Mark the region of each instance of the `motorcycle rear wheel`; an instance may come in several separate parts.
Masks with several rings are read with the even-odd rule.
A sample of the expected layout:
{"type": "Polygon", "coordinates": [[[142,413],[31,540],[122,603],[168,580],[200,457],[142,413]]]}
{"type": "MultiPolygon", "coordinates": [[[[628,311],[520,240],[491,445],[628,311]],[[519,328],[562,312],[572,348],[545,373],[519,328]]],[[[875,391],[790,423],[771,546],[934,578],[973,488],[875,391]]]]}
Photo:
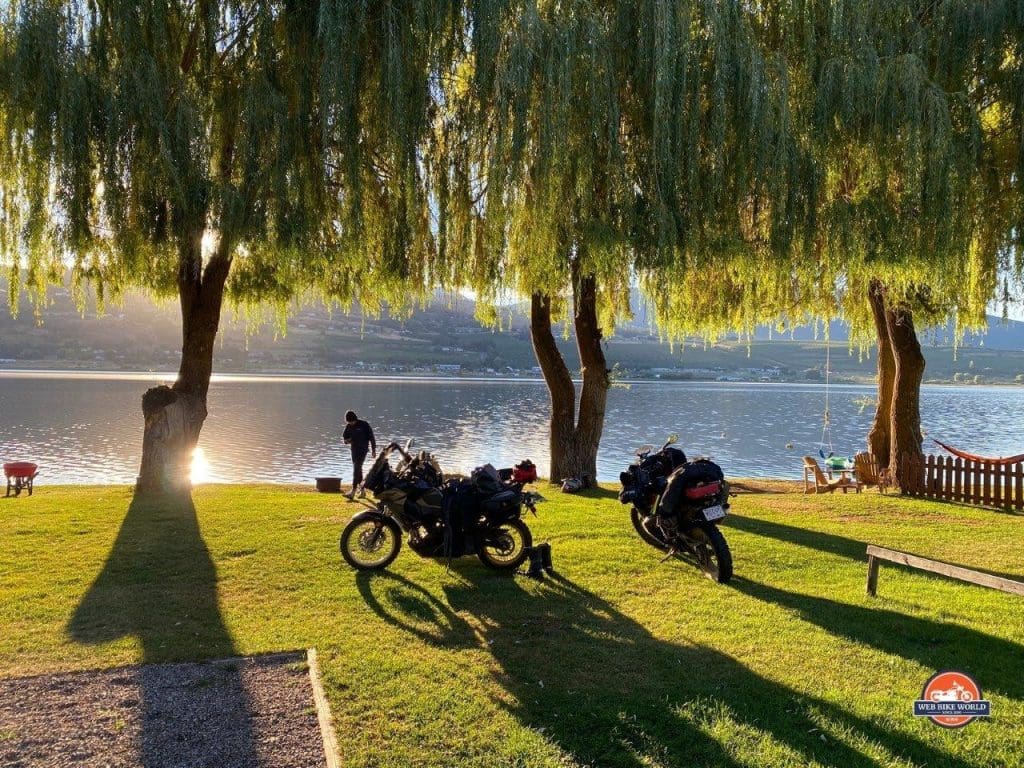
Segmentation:
{"type": "Polygon", "coordinates": [[[476,543],[477,555],[484,565],[491,568],[503,570],[517,569],[525,560],[532,545],[532,535],[526,523],[518,519],[512,519],[500,525],[477,534],[476,543]]]}
{"type": "Polygon", "coordinates": [[[654,521],[654,516],[644,516],[636,507],[632,507],[630,514],[631,521],[633,526],[643,541],[661,551],[668,551],[670,546],[664,537],[663,533],[654,521]]]}
{"type": "Polygon", "coordinates": [[[731,553],[724,536],[715,524],[704,523],[688,530],[686,535],[687,543],[697,560],[698,565],[708,578],[718,583],[725,584],[730,580],[733,574],[733,565],[731,553]]]}
{"type": "Polygon", "coordinates": [[[382,515],[375,515],[351,521],[342,532],[340,540],[340,550],[344,559],[349,565],[358,570],[379,570],[385,568],[396,558],[400,551],[402,532],[397,523],[389,517],[382,515]]]}

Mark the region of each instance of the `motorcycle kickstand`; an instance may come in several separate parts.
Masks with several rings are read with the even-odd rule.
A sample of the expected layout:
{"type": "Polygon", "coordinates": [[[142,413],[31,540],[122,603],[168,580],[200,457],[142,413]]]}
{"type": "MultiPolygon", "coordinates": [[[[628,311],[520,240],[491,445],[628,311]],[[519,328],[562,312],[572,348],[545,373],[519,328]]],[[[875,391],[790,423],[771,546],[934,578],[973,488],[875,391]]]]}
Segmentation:
{"type": "Polygon", "coordinates": [[[661,560],[660,562],[663,563],[671,559],[676,556],[679,552],[678,546],[672,546],[667,553],[661,560]]]}

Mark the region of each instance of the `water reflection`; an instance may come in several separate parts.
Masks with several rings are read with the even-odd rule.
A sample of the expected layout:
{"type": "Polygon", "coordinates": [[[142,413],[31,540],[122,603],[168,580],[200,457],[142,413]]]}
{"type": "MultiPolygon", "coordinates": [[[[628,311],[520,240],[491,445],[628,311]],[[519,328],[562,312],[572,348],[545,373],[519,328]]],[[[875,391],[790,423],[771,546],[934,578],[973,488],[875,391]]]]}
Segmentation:
{"type": "MultiPolygon", "coordinates": [[[[351,408],[373,425],[379,441],[414,436],[416,444],[436,451],[448,471],[467,471],[487,460],[504,467],[529,456],[543,469],[548,461],[547,426],[548,395],[542,382],[482,380],[334,379],[323,377],[217,377],[210,388],[210,415],[192,464],[193,482],[308,482],[317,475],[350,475],[348,448],[341,443],[343,413],[351,408]]],[[[736,476],[799,477],[801,455],[817,452],[825,397],[822,386],[692,383],[640,383],[611,390],[598,471],[601,479],[614,480],[640,443],[659,443],[675,431],[688,454],[712,456],[736,476]]],[[[33,460],[41,465],[41,483],[131,483],[135,478],[141,446],[141,393],[159,378],[48,376],[0,376],[0,448],[2,460],[33,460]]],[[[1024,387],[926,387],[922,394],[923,427],[935,437],[978,453],[1004,456],[1024,451],[1024,387]]],[[[870,387],[833,386],[831,392],[832,436],[836,453],[848,455],[862,449],[874,408],[863,401],[875,394],[870,387]]]]}

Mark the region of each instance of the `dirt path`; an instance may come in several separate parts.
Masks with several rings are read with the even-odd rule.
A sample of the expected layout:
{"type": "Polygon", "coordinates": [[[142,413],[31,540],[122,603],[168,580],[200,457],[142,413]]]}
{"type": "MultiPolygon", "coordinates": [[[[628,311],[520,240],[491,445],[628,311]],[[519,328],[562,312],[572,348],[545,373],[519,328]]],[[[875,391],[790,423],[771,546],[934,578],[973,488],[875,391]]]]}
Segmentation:
{"type": "Polygon", "coordinates": [[[0,679],[0,765],[4,768],[54,767],[104,768],[253,768],[260,765],[277,768],[324,767],[323,743],[314,707],[305,654],[284,654],[204,663],[157,664],[90,672],[63,673],[25,678],[0,679]]]}

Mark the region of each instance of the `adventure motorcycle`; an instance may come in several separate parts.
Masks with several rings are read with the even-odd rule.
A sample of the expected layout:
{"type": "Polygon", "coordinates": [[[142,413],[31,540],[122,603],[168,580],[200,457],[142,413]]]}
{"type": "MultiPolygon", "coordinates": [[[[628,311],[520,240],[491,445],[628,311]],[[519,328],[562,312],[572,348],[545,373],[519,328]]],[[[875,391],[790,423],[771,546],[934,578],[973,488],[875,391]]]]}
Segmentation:
{"type": "Polygon", "coordinates": [[[413,457],[409,452],[412,443],[409,439],[404,448],[393,441],[382,450],[367,474],[362,486],[377,498],[376,504],[354,516],[342,532],[340,542],[341,555],[353,567],[360,570],[383,569],[398,556],[404,531],[408,535],[408,545],[420,556],[451,558],[475,554],[488,567],[514,570],[525,560],[532,545],[532,534],[520,515],[523,505],[536,515],[535,505],[541,496],[523,490],[524,483],[536,479],[536,470],[530,461],[509,470],[495,470],[490,464],[479,468],[468,478],[445,480],[439,465],[432,455],[423,450],[413,457]],[[390,457],[396,450],[402,457],[395,468],[391,468],[390,457]]]}
{"type": "Polygon", "coordinates": [[[643,446],[636,451],[637,459],[619,476],[623,487],[619,495],[620,502],[631,505],[630,515],[633,526],[644,541],[671,556],[677,554],[692,557],[708,577],[720,583],[728,582],[733,573],[732,557],[727,543],[718,526],[729,508],[729,487],[719,466],[706,459],[687,461],[684,451],[671,447],[679,439],[673,434],[659,450],[650,445],[643,446]]]}

